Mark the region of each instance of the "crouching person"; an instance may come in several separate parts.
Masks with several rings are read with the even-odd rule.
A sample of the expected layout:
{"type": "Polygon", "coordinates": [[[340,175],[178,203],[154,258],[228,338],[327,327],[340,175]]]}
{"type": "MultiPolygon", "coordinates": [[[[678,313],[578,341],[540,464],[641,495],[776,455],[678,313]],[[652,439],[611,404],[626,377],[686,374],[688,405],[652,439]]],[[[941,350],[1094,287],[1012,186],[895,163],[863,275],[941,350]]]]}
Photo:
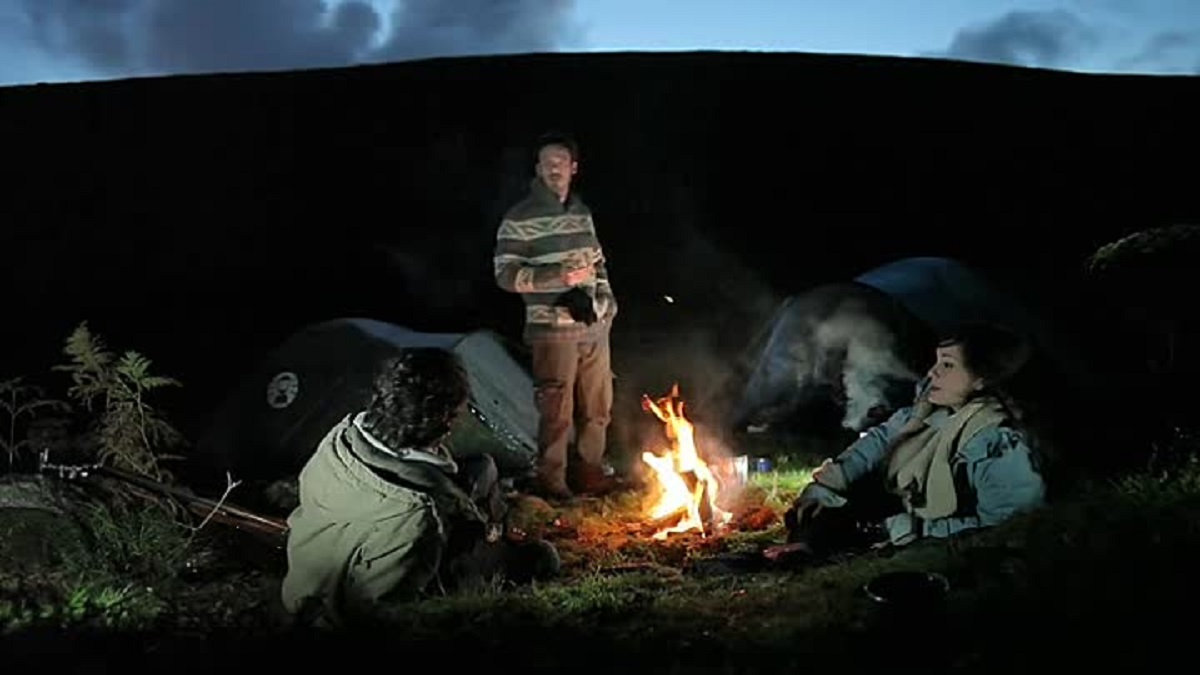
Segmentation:
{"type": "Polygon", "coordinates": [[[822,464],[785,517],[789,543],[764,550],[768,559],[780,561],[885,543],[902,546],[923,538],[943,538],[1000,524],[1015,515],[1042,506],[1045,492],[1040,447],[1028,420],[1026,401],[1018,401],[1013,384],[1020,382],[1032,350],[1021,337],[996,325],[970,323],[938,345],[935,362],[920,386],[916,401],[869,431],[836,458],[822,464]]]}
{"type": "Polygon", "coordinates": [[[331,627],[383,618],[395,605],[437,593],[453,592],[501,577],[518,583],[558,573],[558,553],[546,542],[510,542],[503,537],[503,500],[498,497],[498,474],[490,457],[472,458],[462,469],[442,444],[470,398],[469,381],[456,354],[436,348],[416,348],[384,363],[374,382],[372,399],[366,410],[346,416],[329,431],[299,475],[299,504],[288,517],[287,570],[281,589],[284,610],[293,624],[331,627]]]}

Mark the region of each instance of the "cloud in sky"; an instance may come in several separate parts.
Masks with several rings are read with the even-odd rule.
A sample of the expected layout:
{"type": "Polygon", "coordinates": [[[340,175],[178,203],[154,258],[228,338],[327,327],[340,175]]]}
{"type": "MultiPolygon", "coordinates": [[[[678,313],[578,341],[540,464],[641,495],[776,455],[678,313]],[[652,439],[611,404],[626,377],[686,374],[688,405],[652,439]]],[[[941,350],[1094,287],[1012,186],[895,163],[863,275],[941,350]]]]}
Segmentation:
{"type": "Polygon", "coordinates": [[[1008,12],[989,22],[960,29],[943,55],[952,58],[1041,67],[1058,67],[1070,62],[1098,44],[1098,33],[1074,14],[1066,10],[1026,11],[1017,10],[1008,12]]]}
{"type": "Polygon", "coordinates": [[[681,49],[709,49],[714,45],[757,44],[765,40],[780,50],[809,49],[817,34],[825,49],[849,44],[865,53],[885,53],[1102,72],[1200,72],[1200,6],[1193,0],[984,0],[964,4],[940,2],[944,14],[921,15],[916,8],[932,6],[895,0],[862,0],[854,5],[815,7],[783,0],[698,3],[685,18],[662,3],[637,3],[632,0],[0,0],[0,83],[83,80],[152,75],[330,67],[434,57],[607,48],[613,44],[668,45],[681,49]],[[880,23],[863,22],[873,8],[880,23]],[[914,52],[914,47],[938,47],[938,52],[914,52]],[[602,44],[589,44],[595,35],[603,35],[602,44]],[[882,52],[871,45],[889,45],[882,52]]]}
{"type": "Polygon", "coordinates": [[[1117,66],[1123,69],[1162,68],[1181,72],[1200,73],[1200,29],[1196,30],[1173,30],[1161,32],[1151,37],[1140,51],[1120,61],[1117,66]]]}
{"type": "MultiPolygon", "coordinates": [[[[985,21],[965,26],[958,30],[944,50],[925,53],[925,56],[1045,68],[1066,68],[1095,58],[1099,52],[1112,52],[1113,31],[1105,29],[1103,11],[1126,20],[1145,11],[1144,4],[1134,0],[1106,0],[1091,6],[1092,11],[1086,18],[1081,10],[1056,9],[1050,10],[1012,10],[985,21]]],[[[1134,52],[1114,60],[1106,70],[1121,72],[1145,71],[1200,73],[1200,27],[1192,30],[1184,29],[1159,31],[1142,40],[1134,52]]]]}
{"type": "MultiPolygon", "coordinates": [[[[546,51],[569,46],[577,37],[570,0],[249,0],[0,0],[0,41],[19,54],[57,59],[61,71],[103,77],[326,67],[439,56],[546,51]]],[[[10,78],[19,75],[8,67],[10,78]]]]}

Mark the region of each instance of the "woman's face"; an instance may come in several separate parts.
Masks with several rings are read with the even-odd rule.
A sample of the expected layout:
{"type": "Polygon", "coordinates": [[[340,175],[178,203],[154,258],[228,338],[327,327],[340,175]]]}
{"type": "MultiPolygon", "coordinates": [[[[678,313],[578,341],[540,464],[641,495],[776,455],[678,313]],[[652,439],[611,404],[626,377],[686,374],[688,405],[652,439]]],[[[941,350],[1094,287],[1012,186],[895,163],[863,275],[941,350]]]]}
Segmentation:
{"type": "Polygon", "coordinates": [[[937,348],[935,362],[929,371],[930,385],[927,395],[928,400],[934,404],[954,408],[961,406],[971,393],[982,387],[982,380],[974,375],[965,367],[961,348],[958,344],[937,348]]]}

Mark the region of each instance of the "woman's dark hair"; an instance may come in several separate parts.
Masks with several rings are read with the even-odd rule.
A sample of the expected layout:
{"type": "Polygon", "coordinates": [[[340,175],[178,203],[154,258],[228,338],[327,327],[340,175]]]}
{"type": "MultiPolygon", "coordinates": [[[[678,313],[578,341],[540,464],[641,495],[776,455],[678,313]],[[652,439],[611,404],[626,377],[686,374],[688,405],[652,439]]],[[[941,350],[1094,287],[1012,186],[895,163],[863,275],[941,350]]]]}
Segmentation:
{"type": "Polygon", "coordinates": [[[410,348],[396,357],[384,361],[372,384],[372,397],[363,419],[363,428],[390,448],[424,448],[432,446],[447,434],[470,396],[470,385],[465,369],[456,354],[439,348],[410,348]]]}
{"type": "Polygon", "coordinates": [[[1019,376],[1030,361],[1033,351],[1031,343],[1026,337],[1001,325],[981,322],[970,322],[959,325],[955,331],[942,337],[937,346],[942,347],[957,345],[962,351],[964,366],[976,377],[983,378],[985,391],[995,388],[1003,389],[1005,383],[1019,376]]]}
{"type": "Polygon", "coordinates": [[[1044,373],[1032,340],[1028,337],[1003,325],[984,322],[965,322],[939,340],[938,347],[958,346],[962,353],[963,365],[973,375],[982,379],[983,387],[971,397],[989,396],[998,401],[1010,414],[1012,423],[1025,434],[1043,461],[1048,461],[1052,453],[1050,436],[1037,401],[1043,398],[1044,373]]]}

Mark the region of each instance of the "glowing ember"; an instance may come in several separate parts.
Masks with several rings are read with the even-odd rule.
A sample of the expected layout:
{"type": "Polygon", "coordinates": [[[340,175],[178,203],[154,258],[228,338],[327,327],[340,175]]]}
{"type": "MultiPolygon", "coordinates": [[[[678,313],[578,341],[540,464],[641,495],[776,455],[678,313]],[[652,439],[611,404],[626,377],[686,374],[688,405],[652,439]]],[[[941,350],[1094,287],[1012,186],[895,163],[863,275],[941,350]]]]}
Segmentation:
{"type": "Polygon", "coordinates": [[[664,422],[671,447],[663,453],[643,452],[642,460],[653,469],[661,493],[650,509],[650,517],[657,521],[682,513],[677,523],[660,529],[654,535],[655,539],[664,539],[670,534],[695,530],[706,536],[706,520],[710,520],[716,528],[730,522],[732,514],[719,508],[717,504],[720,488],[719,481],[697,451],[694,427],[684,414],[684,402],[680,399],[677,384],[672,386],[670,395],[656,401],[644,394],[641,406],[664,422]]]}

